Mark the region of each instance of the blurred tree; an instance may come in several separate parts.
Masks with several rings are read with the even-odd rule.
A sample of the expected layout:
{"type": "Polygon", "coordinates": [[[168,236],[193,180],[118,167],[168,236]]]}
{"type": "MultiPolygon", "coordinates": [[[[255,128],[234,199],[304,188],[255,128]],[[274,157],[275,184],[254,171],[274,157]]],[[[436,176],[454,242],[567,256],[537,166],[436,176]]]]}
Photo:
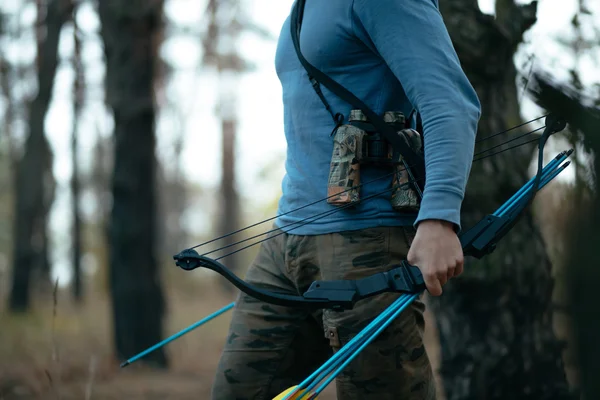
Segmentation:
{"type": "Polygon", "coordinates": [[[77,19],[77,7],[73,11],[73,39],[74,43],[73,60],[73,67],[75,75],[73,86],[73,115],[71,145],[72,169],[72,173],[70,185],[72,201],[71,205],[72,221],[72,256],[73,278],[72,288],[74,300],[78,303],[82,301],[83,295],[83,287],[81,267],[82,247],[82,226],[80,208],[80,198],[81,186],[79,172],[79,158],[78,139],[79,123],[85,95],[85,86],[84,70],[81,55],[81,39],[82,33],[80,30],[77,19]]]}
{"type": "Polygon", "coordinates": [[[86,181],[85,187],[97,201],[97,209],[94,215],[95,220],[102,229],[106,229],[110,212],[110,204],[111,200],[110,187],[110,183],[114,154],[114,145],[112,137],[104,137],[100,132],[100,128],[98,128],[95,143],[92,152],[91,169],[83,179],[86,181]]]}
{"type": "MultiPolygon", "coordinates": [[[[216,215],[218,219],[218,236],[224,235],[241,228],[239,195],[236,187],[235,160],[235,149],[237,122],[236,107],[236,76],[247,69],[246,64],[237,51],[236,43],[243,28],[240,24],[239,18],[241,5],[239,1],[225,0],[209,0],[207,8],[208,22],[208,30],[203,41],[205,65],[216,67],[220,79],[219,83],[218,114],[221,120],[222,150],[222,160],[219,211],[216,215]]],[[[227,258],[226,265],[234,272],[239,271],[240,257],[236,254],[227,258]]],[[[223,239],[222,246],[229,246],[239,239],[233,236],[228,236],[223,239]]],[[[219,280],[224,283],[223,288],[229,292],[235,291],[233,287],[227,282],[219,280]]],[[[223,254],[230,252],[236,248],[227,248],[223,254]]]]}
{"type": "MultiPolygon", "coordinates": [[[[114,165],[112,181],[112,191],[113,197],[109,231],[110,263],[110,284],[113,306],[115,347],[118,358],[126,359],[161,340],[165,304],[156,257],[156,180],[154,78],[162,27],[163,0],[108,1],[100,0],[98,6],[107,67],[106,72],[106,100],[113,113],[114,123],[114,165]]],[[[168,365],[163,350],[157,350],[143,360],[161,367],[168,365]]]]}
{"type": "Polygon", "coordinates": [[[600,256],[597,249],[600,238],[600,196],[598,192],[598,179],[600,175],[600,161],[597,156],[600,152],[600,88],[595,94],[595,104],[591,104],[579,92],[577,72],[574,71],[571,88],[554,83],[546,76],[537,76],[534,91],[537,103],[548,110],[560,113],[570,121],[570,128],[576,141],[582,145],[586,152],[590,155],[587,159],[593,173],[591,181],[585,183],[586,188],[577,193],[588,192],[593,196],[579,196],[573,200],[575,213],[564,227],[564,238],[567,242],[567,255],[568,265],[567,272],[569,288],[570,305],[569,312],[574,318],[576,352],[580,370],[582,395],[586,399],[600,399],[600,382],[597,378],[600,365],[600,344],[597,340],[600,336],[600,310],[597,306],[597,284],[600,280],[600,256]]]}
{"type": "MultiPolygon", "coordinates": [[[[252,70],[255,66],[240,56],[237,45],[240,35],[244,32],[251,32],[262,38],[271,39],[272,35],[252,22],[244,11],[242,2],[234,0],[209,0],[207,5],[208,29],[203,39],[204,57],[203,63],[207,66],[214,67],[219,75],[219,92],[217,113],[221,120],[222,150],[222,172],[220,188],[220,203],[219,212],[216,216],[218,220],[218,236],[225,235],[242,228],[240,204],[240,198],[237,188],[236,166],[235,162],[236,150],[237,114],[237,91],[239,84],[238,79],[240,74],[252,70]]],[[[238,272],[245,257],[237,253],[227,257],[226,265],[233,271],[238,272]]],[[[236,242],[240,240],[240,236],[226,236],[218,246],[231,246],[236,242]]],[[[235,290],[230,284],[222,280],[224,289],[229,292],[235,290]]],[[[229,247],[215,257],[234,251],[240,247],[229,247]]]]}
{"type": "Polygon", "coordinates": [[[177,253],[187,246],[189,246],[188,236],[186,230],[182,228],[181,220],[185,211],[187,206],[188,188],[185,174],[181,166],[181,153],[183,148],[184,130],[182,129],[173,140],[174,152],[172,161],[174,165],[169,165],[174,169],[171,173],[167,173],[164,163],[159,163],[157,167],[157,187],[159,191],[158,206],[159,226],[157,244],[159,252],[162,255],[161,262],[166,258],[168,263],[172,264],[172,255],[177,253]]]}
{"type": "MultiPolygon", "coordinates": [[[[158,210],[159,226],[157,243],[162,262],[166,256],[169,265],[172,261],[172,255],[180,251],[189,243],[186,230],[182,228],[181,220],[188,204],[188,184],[183,166],[183,153],[185,141],[185,123],[191,114],[196,112],[193,107],[194,101],[181,102],[181,96],[168,94],[171,79],[176,73],[175,68],[166,60],[160,58],[157,69],[155,85],[157,96],[157,105],[163,116],[163,121],[167,126],[169,143],[160,150],[165,151],[165,147],[169,147],[168,157],[157,165],[158,210]]],[[[176,38],[178,25],[167,22],[163,34],[162,42],[176,38]]]]}
{"type": "MultiPolygon", "coordinates": [[[[14,155],[13,144],[12,126],[15,102],[12,94],[10,82],[11,68],[4,54],[0,52],[0,92],[2,96],[2,102],[4,106],[0,117],[2,124],[0,138],[0,254],[0,264],[4,264],[8,257],[10,245],[11,230],[12,183],[13,159],[14,155]]],[[[8,36],[8,29],[5,21],[7,18],[4,14],[0,13],[0,38],[4,38],[8,36]]],[[[0,265],[0,282],[7,282],[8,271],[4,270],[5,265],[0,265]]],[[[0,294],[6,289],[4,284],[0,284],[0,294]]],[[[0,51],[5,50],[0,47],[0,51]]]]}
{"type": "Polygon", "coordinates": [[[36,60],[38,88],[35,98],[30,102],[28,111],[29,134],[26,140],[24,153],[17,165],[15,184],[15,206],[13,252],[13,271],[10,307],[11,311],[25,311],[29,306],[30,282],[32,273],[36,267],[47,279],[50,269],[48,255],[47,220],[54,193],[55,184],[52,169],[52,153],[44,131],[45,119],[51,100],[58,60],[58,45],[62,26],[70,17],[72,5],[70,0],[49,0],[45,2],[37,1],[38,20],[37,27],[37,56],[36,60]]]}
{"type": "Polygon", "coordinates": [[[82,189],[82,195],[95,200],[93,215],[88,215],[84,225],[83,236],[86,250],[100,268],[90,282],[90,290],[97,290],[103,293],[109,292],[109,267],[108,231],[110,211],[112,201],[110,189],[114,155],[113,137],[109,136],[103,136],[98,130],[91,156],[91,165],[89,170],[81,173],[82,189]]]}
{"type": "MultiPolygon", "coordinates": [[[[0,87],[4,99],[5,107],[3,117],[2,136],[0,136],[0,140],[3,140],[6,144],[6,150],[11,162],[11,169],[16,163],[14,160],[15,154],[14,150],[13,131],[12,127],[15,111],[15,100],[11,89],[11,76],[13,72],[5,54],[1,54],[0,59],[0,87]]],[[[0,13],[0,36],[3,37],[9,36],[9,30],[5,21],[8,17],[0,13]]]]}
{"type": "MultiPolygon", "coordinates": [[[[565,399],[570,397],[562,360],[563,345],[555,336],[552,323],[552,294],[554,285],[551,264],[539,230],[529,210],[502,242],[494,253],[479,261],[466,260],[465,274],[445,287],[443,297],[429,299],[436,316],[440,336],[442,365],[440,370],[447,400],[485,399],[565,399]]],[[[536,21],[537,2],[519,6],[512,0],[496,0],[496,18],[481,13],[476,0],[457,0],[450,2],[440,2],[441,10],[463,67],[479,96],[483,109],[478,138],[485,137],[521,123],[516,67],[512,58],[525,33],[536,21]]],[[[528,178],[528,169],[536,149],[532,145],[523,147],[477,162],[473,166],[463,206],[462,221],[463,229],[468,229],[515,193],[528,178]]],[[[534,128],[530,125],[525,128],[487,140],[477,146],[476,152],[490,148],[534,128]]]]}

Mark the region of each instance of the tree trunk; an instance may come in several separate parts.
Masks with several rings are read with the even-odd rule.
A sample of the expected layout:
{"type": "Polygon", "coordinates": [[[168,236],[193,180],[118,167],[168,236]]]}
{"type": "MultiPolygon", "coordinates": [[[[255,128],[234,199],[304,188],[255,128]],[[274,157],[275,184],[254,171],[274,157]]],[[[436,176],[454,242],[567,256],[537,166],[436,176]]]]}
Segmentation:
{"type": "MultiPolygon", "coordinates": [[[[570,301],[570,313],[574,319],[575,342],[576,356],[578,360],[581,390],[584,399],[600,399],[600,381],[597,374],[600,369],[600,345],[597,340],[600,336],[600,310],[598,306],[598,283],[600,279],[600,255],[598,251],[598,243],[600,243],[600,197],[596,191],[592,201],[588,202],[588,208],[579,211],[568,230],[568,257],[569,261],[568,272],[568,277],[570,301]]],[[[593,130],[585,133],[588,138],[595,136],[591,145],[595,159],[595,183],[597,188],[600,173],[600,163],[597,158],[600,154],[600,141],[597,136],[600,126],[598,119],[593,130]]]]}
{"type": "Polygon", "coordinates": [[[70,15],[72,5],[66,0],[48,0],[45,10],[38,6],[39,13],[46,12],[43,26],[45,34],[41,35],[38,41],[37,73],[38,79],[38,93],[29,106],[29,135],[26,141],[24,153],[17,166],[15,185],[15,209],[13,251],[13,270],[10,306],[11,311],[26,311],[29,306],[30,282],[33,269],[38,266],[42,276],[49,273],[49,263],[47,253],[47,216],[52,202],[54,181],[53,183],[51,150],[44,132],[45,118],[50,104],[58,61],[58,48],[60,33],[63,25],[70,15]]]}
{"type": "MultiPolygon", "coordinates": [[[[221,198],[221,208],[219,230],[219,235],[224,235],[239,229],[240,225],[239,210],[239,197],[236,189],[235,166],[235,146],[236,124],[232,117],[222,116],[222,176],[220,192],[221,198]]],[[[240,265],[238,253],[227,257],[226,265],[234,272],[238,272],[240,265]]],[[[224,237],[222,244],[224,246],[232,245],[240,239],[237,235],[224,237]]],[[[234,286],[224,280],[220,280],[223,284],[225,291],[230,292],[234,292],[234,286]]],[[[241,247],[239,246],[233,246],[224,250],[222,254],[230,253],[241,247]]]]}
{"type": "MultiPolygon", "coordinates": [[[[544,108],[561,114],[569,123],[569,130],[580,145],[579,149],[585,150],[590,156],[588,160],[593,176],[591,181],[580,181],[572,200],[572,204],[567,206],[573,210],[563,229],[563,236],[566,243],[567,282],[569,287],[570,313],[574,320],[575,350],[578,361],[582,399],[600,399],[600,382],[597,378],[600,365],[600,345],[598,341],[600,334],[600,310],[597,306],[597,283],[600,279],[600,256],[597,249],[600,238],[600,196],[597,189],[600,177],[600,138],[598,134],[600,127],[600,90],[593,107],[585,105],[576,84],[569,88],[550,81],[548,77],[536,76],[536,84],[533,92],[537,103],[544,108]]],[[[577,70],[572,77],[577,78],[577,70]]]]}
{"type": "MultiPolygon", "coordinates": [[[[223,236],[239,229],[241,225],[239,196],[236,189],[235,162],[235,150],[237,123],[236,113],[237,89],[236,74],[244,72],[247,66],[236,48],[241,30],[229,28],[240,21],[240,6],[234,2],[226,1],[209,0],[207,5],[208,23],[207,33],[203,42],[204,50],[204,61],[205,65],[215,66],[220,78],[219,113],[221,121],[222,147],[222,175],[220,189],[221,206],[218,215],[218,236],[223,236]],[[228,50],[224,52],[220,49],[220,43],[230,43],[228,50]],[[227,9],[227,13],[220,12],[227,9]]],[[[214,257],[220,257],[233,252],[242,247],[233,245],[241,239],[240,235],[227,236],[219,243],[219,247],[232,246],[212,255],[214,257]]],[[[226,257],[225,265],[234,272],[238,272],[241,264],[239,252],[226,257]]],[[[219,280],[225,292],[234,293],[234,287],[224,280],[219,280]]]]}
{"type": "MultiPolygon", "coordinates": [[[[495,252],[479,261],[467,260],[464,275],[445,286],[443,296],[429,300],[436,317],[442,348],[442,366],[440,371],[448,400],[485,399],[560,399],[569,398],[561,353],[563,346],[555,336],[552,324],[552,302],[553,281],[550,262],[539,230],[533,221],[532,212],[528,212],[502,241],[495,252]]],[[[536,22],[536,3],[524,6],[516,6],[512,0],[497,0],[497,18],[481,14],[476,0],[457,0],[450,2],[440,2],[442,13],[465,71],[480,97],[483,113],[480,123],[478,139],[521,123],[513,57],[525,31],[536,22]]],[[[484,216],[490,214],[520,188],[528,178],[528,168],[536,148],[530,144],[474,163],[463,207],[462,220],[463,230],[468,229],[484,216]]],[[[485,141],[477,146],[476,153],[534,129],[530,126],[485,141]]]]}
{"type": "MultiPolygon", "coordinates": [[[[13,75],[13,67],[4,59],[0,59],[0,87],[5,104],[5,108],[2,123],[2,131],[0,134],[0,142],[5,142],[4,146],[0,146],[0,205],[0,255],[8,261],[8,256],[11,250],[11,245],[13,232],[11,232],[13,216],[13,200],[15,175],[14,173],[16,164],[15,159],[15,151],[13,125],[15,118],[16,103],[12,91],[12,84],[11,75],[13,75]]],[[[9,282],[10,271],[2,271],[0,274],[0,280],[3,282],[9,282]]],[[[6,31],[6,27],[0,21],[0,34],[4,38],[12,38],[6,31]]],[[[8,285],[4,283],[1,289],[8,289],[8,285]]]]}
{"type": "Polygon", "coordinates": [[[81,56],[81,32],[78,25],[76,16],[74,14],[73,21],[74,55],[73,64],[75,75],[73,93],[73,119],[71,143],[72,169],[71,183],[72,211],[73,224],[72,227],[72,256],[73,278],[72,289],[75,302],[80,303],[83,298],[83,287],[81,267],[82,247],[82,227],[80,211],[80,182],[78,160],[78,136],[79,120],[84,100],[84,83],[83,68],[81,56]]]}
{"type": "MultiPolygon", "coordinates": [[[[579,367],[581,391],[584,399],[600,399],[600,381],[597,374],[600,369],[600,345],[597,340],[600,336],[600,310],[598,306],[598,283],[600,279],[600,255],[598,251],[598,243],[600,243],[600,196],[597,191],[593,195],[592,200],[582,203],[587,207],[579,209],[568,228],[567,244],[569,264],[567,268],[570,300],[570,314],[574,317],[575,346],[579,367]]],[[[594,121],[581,131],[588,143],[588,148],[593,155],[593,169],[595,176],[594,185],[598,187],[600,175],[600,140],[597,135],[600,130],[600,111],[597,107],[594,121]]],[[[584,115],[578,115],[583,119],[584,115]]]]}
{"type": "MultiPolygon", "coordinates": [[[[113,303],[114,335],[117,357],[124,360],[160,341],[165,307],[155,253],[156,247],[155,116],[153,86],[158,44],[156,40],[162,25],[163,0],[141,0],[125,2],[100,1],[98,5],[107,66],[106,79],[106,97],[114,116],[115,155],[112,183],[113,200],[109,231],[110,257],[110,287],[113,303]]],[[[166,366],[167,362],[164,352],[158,349],[143,360],[157,366],[166,366]]]]}
{"type": "MultiPolygon", "coordinates": [[[[600,198],[596,195],[589,209],[574,218],[575,224],[570,227],[569,248],[569,262],[568,275],[570,299],[570,312],[574,319],[575,343],[575,353],[578,361],[582,399],[600,399],[600,380],[598,380],[598,372],[600,368],[600,346],[598,342],[600,335],[600,310],[598,306],[598,283],[600,279],[600,255],[597,250],[600,242],[600,198]]],[[[594,152],[597,157],[600,152],[600,143],[596,143],[594,152]]],[[[596,135],[600,124],[592,134],[596,135]]],[[[596,173],[600,173],[600,168],[596,167],[596,173]]]]}

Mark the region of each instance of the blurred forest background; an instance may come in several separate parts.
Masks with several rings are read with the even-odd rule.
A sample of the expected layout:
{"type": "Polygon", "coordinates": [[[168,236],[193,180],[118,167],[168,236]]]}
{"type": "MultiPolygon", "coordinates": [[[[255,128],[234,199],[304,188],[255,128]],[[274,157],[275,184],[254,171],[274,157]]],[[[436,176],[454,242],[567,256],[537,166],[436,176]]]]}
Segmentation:
{"type": "MultiPolygon", "coordinates": [[[[27,399],[207,398],[229,320],[227,313],[122,371],[119,363],[231,302],[236,294],[232,286],[210,271],[183,272],[175,267],[171,256],[186,248],[275,215],[285,154],[279,84],[273,66],[276,41],[293,0],[270,2],[263,0],[4,0],[0,5],[0,400],[27,399]]],[[[541,191],[532,208],[492,255],[480,261],[469,261],[464,276],[449,283],[442,298],[429,300],[426,348],[434,363],[442,399],[535,399],[600,398],[599,351],[594,339],[600,337],[595,282],[599,282],[600,202],[596,189],[600,166],[595,156],[600,150],[600,5],[594,0],[542,0],[533,3],[510,0],[441,0],[443,15],[464,68],[482,100],[483,114],[478,135],[482,138],[555,110],[570,120],[569,128],[549,141],[546,160],[568,147],[577,150],[567,174],[541,191]]],[[[530,140],[522,135],[543,126],[542,119],[478,145],[477,153],[487,156],[474,163],[463,211],[463,224],[468,227],[506,200],[534,173],[535,144],[512,147],[530,140]]],[[[257,250],[257,245],[224,260],[241,276],[257,250]]],[[[215,249],[270,229],[269,222],[213,244],[215,249]]],[[[334,398],[333,387],[324,398],[334,398]]]]}

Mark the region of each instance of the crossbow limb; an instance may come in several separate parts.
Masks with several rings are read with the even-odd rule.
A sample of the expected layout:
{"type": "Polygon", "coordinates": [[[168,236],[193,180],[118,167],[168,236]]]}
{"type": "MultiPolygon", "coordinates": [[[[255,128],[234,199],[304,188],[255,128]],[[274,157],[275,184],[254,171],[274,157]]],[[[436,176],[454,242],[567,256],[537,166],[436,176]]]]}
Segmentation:
{"type": "Polygon", "coordinates": [[[386,272],[375,274],[366,278],[355,280],[314,281],[302,296],[296,296],[277,293],[257,288],[247,283],[238,277],[219,262],[198,254],[194,249],[188,249],[174,256],[177,265],[187,271],[202,267],[207,268],[219,273],[247,295],[272,304],[290,307],[298,307],[314,309],[329,309],[341,311],[351,309],[357,301],[386,292],[413,293],[424,290],[425,286],[423,277],[419,269],[404,262],[399,266],[386,272]]]}

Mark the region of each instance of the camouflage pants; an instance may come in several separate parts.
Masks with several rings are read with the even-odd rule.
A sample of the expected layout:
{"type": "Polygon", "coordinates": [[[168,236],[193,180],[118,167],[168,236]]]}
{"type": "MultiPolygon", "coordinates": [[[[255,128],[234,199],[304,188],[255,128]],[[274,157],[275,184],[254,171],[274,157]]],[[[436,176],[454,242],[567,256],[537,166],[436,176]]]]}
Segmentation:
{"type": "MultiPolygon", "coordinates": [[[[354,309],[341,312],[322,310],[314,313],[301,309],[270,305],[241,293],[234,309],[232,322],[213,385],[212,400],[270,400],[288,387],[298,384],[307,377],[397,298],[398,294],[383,294],[358,302],[354,309]]],[[[406,257],[414,232],[413,228],[393,227],[379,227],[370,229],[315,236],[279,235],[265,242],[247,273],[246,281],[268,290],[296,295],[305,292],[314,280],[357,279],[390,269],[406,257]]],[[[338,400],[382,400],[401,399],[428,400],[436,398],[431,366],[423,344],[424,304],[417,300],[352,361],[336,380],[338,400]]]]}

